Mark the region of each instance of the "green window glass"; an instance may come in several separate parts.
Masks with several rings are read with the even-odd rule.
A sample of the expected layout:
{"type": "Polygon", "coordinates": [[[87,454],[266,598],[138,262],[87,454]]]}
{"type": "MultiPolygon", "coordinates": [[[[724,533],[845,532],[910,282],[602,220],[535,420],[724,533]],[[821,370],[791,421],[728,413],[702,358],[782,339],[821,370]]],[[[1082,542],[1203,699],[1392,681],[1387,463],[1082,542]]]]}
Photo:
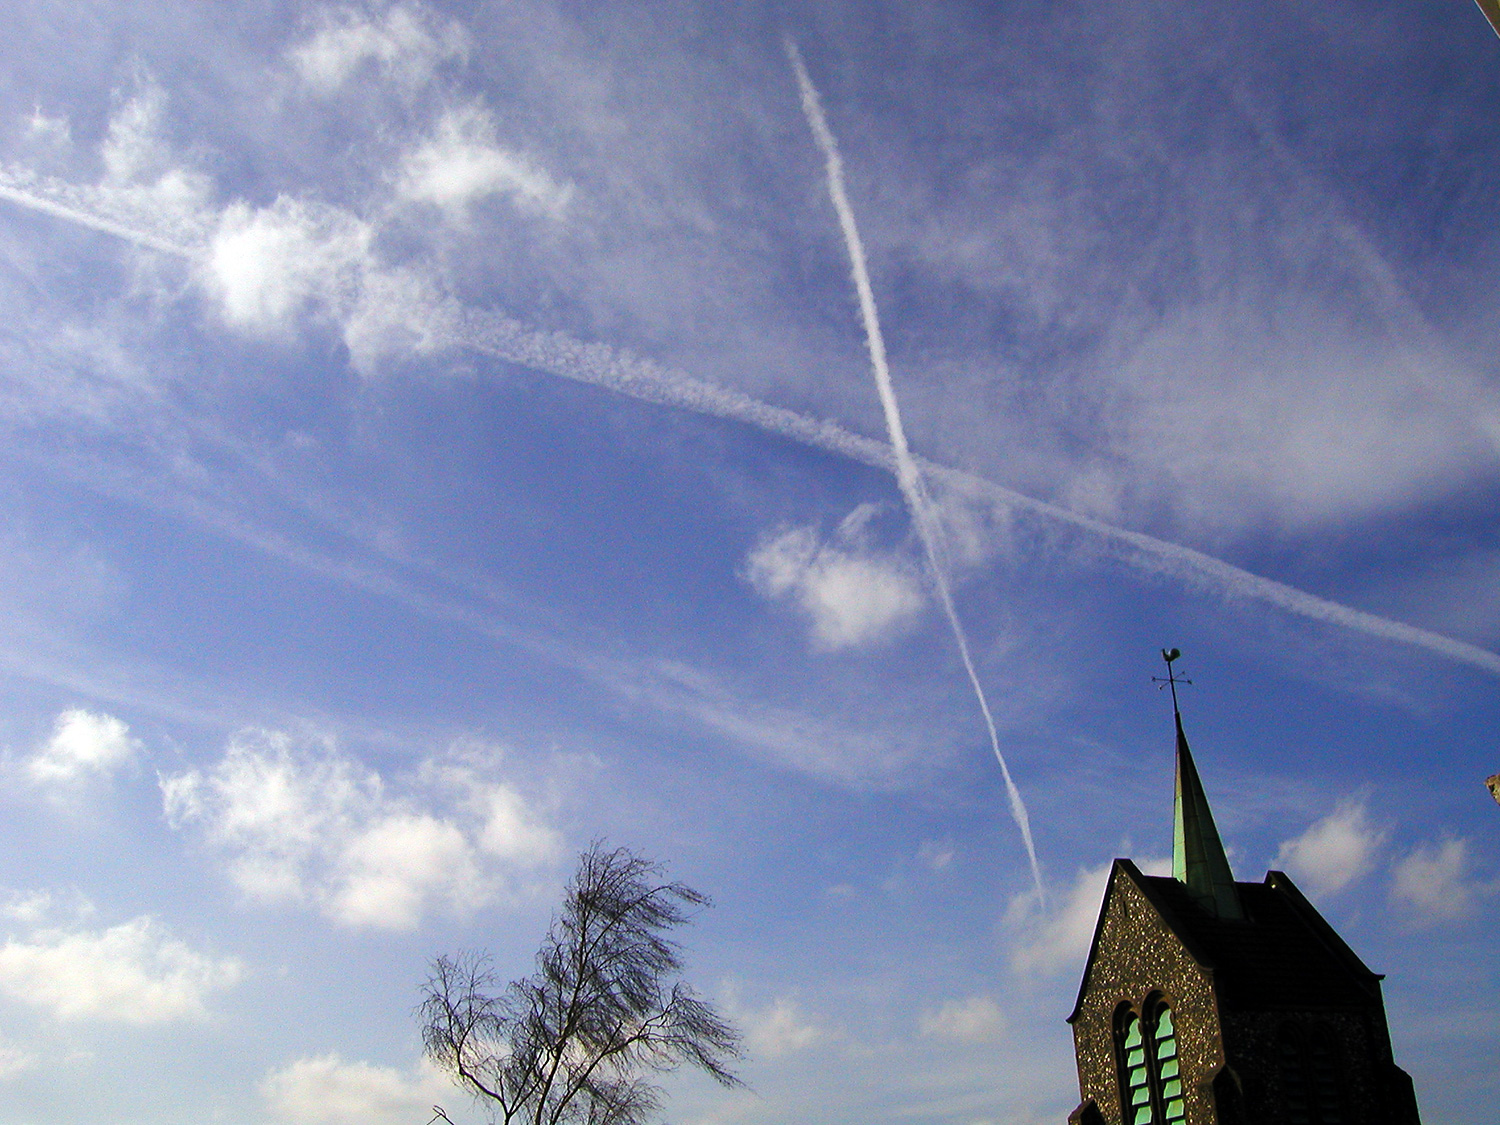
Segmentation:
{"type": "Polygon", "coordinates": [[[1147,1065],[1148,1053],[1141,1022],[1135,1012],[1126,1010],[1122,1014],[1118,1031],[1120,1073],[1122,1084],[1122,1101],[1126,1123],[1130,1125],[1154,1125],[1151,1102],[1149,1070],[1147,1065]]]}
{"type": "Polygon", "coordinates": [[[1133,1010],[1122,1005],[1116,1017],[1116,1037],[1119,1073],[1125,1125],[1183,1125],[1186,1116],[1175,1026],[1170,1008],[1164,1004],[1148,1006],[1145,1021],[1133,1010]]]}
{"type": "Polygon", "coordinates": [[[1180,1125],[1185,1119],[1185,1108],[1178,1062],[1176,1037],[1170,1008],[1163,1006],[1159,1011],[1155,1024],[1155,1042],[1156,1072],[1164,1125],[1180,1125]]]}

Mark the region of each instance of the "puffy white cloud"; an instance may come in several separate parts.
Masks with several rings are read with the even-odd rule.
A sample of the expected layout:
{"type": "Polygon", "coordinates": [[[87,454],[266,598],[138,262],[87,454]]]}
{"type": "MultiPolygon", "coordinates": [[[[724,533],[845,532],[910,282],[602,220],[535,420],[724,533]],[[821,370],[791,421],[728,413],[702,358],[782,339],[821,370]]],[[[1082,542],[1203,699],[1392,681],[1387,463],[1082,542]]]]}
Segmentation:
{"type": "Polygon", "coordinates": [[[209,282],[221,301],[224,318],[235,327],[259,332],[283,327],[290,317],[315,300],[336,307],[353,304],[373,234],[367,225],[345,211],[280,196],[270,207],[255,209],[238,202],[225,210],[211,245],[208,263],[209,282]]]}
{"type": "Polygon", "coordinates": [[[844,520],[833,542],[823,542],[813,527],[788,528],[759,542],[747,558],[745,575],[755,590],[767,598],[791,598],[811,620],[815,643],[827,649],[849,648],[889,638],[909,627],[925,604],[925,594],[917,571],[904,557],[871,549],[863,531],[875,508],[863,504],[844,520]]]}
{"type": "Polygon", "coordinates": [[[345,1062],[338,1054],[300,1059],[267,1074],[259,1086],[262,1095],[277,1118],[300,1125],[405,1125],[430,1118],[432,1104],[451,1097],[456,1089],[448,1079],[425,1062],[410,1073],[361,1061],[345,1062]]]}
{"type": "Polygon", "coordinates": [[[371,65],[388,78],[408,88],[425,84],[443,62],[467,57],[470,37],[456,21],[441,21],[422,6],[398,3],[376,18],[351,8],[323,12],[322,24],[311,36],[291,48],[287,55],[297,75],[315,91],[327,95],[339,90],[358,70],[371,65]]]}
{"type": "Polygon", "coordinates": [[[1280,844],[1276,863],[1317,893],[1332,894],[1370,871],[1388,833],[1371,823],[1365,799],[1351,799],[1340,803],[1332,813],[1312,825],[1299,836],[1280,844]]]}
{"type": "Polygon", "coordinates": [[[341,860],[342,878],[332,893],[331,910],[339,920],[351,925],[410,927],[421,917],[428,897],[444,897],[464,911],[482,904],[488,896],[474,847],[455,824],[426,814],[394,813],[383,815],[345,843],[341,860]]]}
{"type": "Polygon", "coordinates": [[[1439,844],[1424,842],[1396,863],[1391,894],[1394,902],[1410,909],[1409,920],[1416,927],[1465,918],[1473,914],[1480,898],[1495,894],[1500,887],[1471,877],[1467,841],[1450,837],[1439,844]]]}
{"type": "Polygon", "coordinates": [[[66,783],[108,774],[133,760],[140,750],[140,742],[130,736],[128,726],[118,718],[77,709],[71,709],[59,714],[49,741],[26,762],[26,770],[33,780],[44,783],[59,782],[66,783]]]}
{"type": "Polygon", "coordinates": [[[519,792],[505,785],[484,783],[466,771],[445,771],[450,784],[458,786],[468,793],[466,805],[482,826],[476,843],[484,853],[506,862],[531,863],[538,857],[553,857],[559,852],[560,842],[555,831],[537,816],[519,792]]]}
{"type": "Polygon", "coordinates": [[[1021,939],[1011,952],[1011,965],[1015,971],[1049,973],[1080,968],[1087,954],[1110,871],[1110,864],[1080,870],[1073,884],[1047,915],[1036,915],[1034,894],[1023,895],[1013,901],[1007,915],[1007,921],[1021,932],[1021,939]]]}
{"type": "Polygon", "coordinates": [[[779,998],[765,1008],[743,1008],[733,1005],[728,1007],[744,1032],[746,1044],[754,1054],[767,1058],[778,1058],[816,1045],[827,1037],[827,1031],[805,1017],[799,1006],[790,998],[779,998]]]}
{"type": "Polygon", "coordinates": [[[302,749],[280,732],[246,731],[232,739],[223,758],[212,768],[160,778],[165,811],[174,828],[198,827],[209,846],[226,857],[230,878],[250,901],[308,903],[342,924],[392,929],[413,929],[434,908],[465,914],[493,900],[504,884],[504,875],[553,860],[561,849],[559,837],[521,794],[468,760],[424,763],[404,795],[393,795],[381,775],[328,745],[302,749]],[[422,800],[443,808],[423,808],[422,800]]]}
{"type": "Polygon", "coordinates": [[[924,1035],[966,1042],[985,1043],[999,1043],[1007,1037],[1008,1025],[1005,1015],[992,997],[980,995],[960,1000],[956,999],[945,1001],[937,1010],[923,1014],[919,1021],[920,1032],[924,1035]]]}
{"type": "Polygon", "coordinates": [[[134,96],[122,100],[110,117],[106,137],[101,145],[106,181],[117,184],[139,182],[161,175],[171,168],[170,150],[161,136],[166,99],[161,87],[145,82],[134,96]]]}
{"type": "Polygon", "coordinates": [[[281,196],[269,206],[257,208],[234,202],[220,214],[201,275],[205,288],[215,298],[226,323],[239,330],[266,336],[288,331],[302,314],[327,318],[340,329],[355,369],[369,375],[389,356],[428,352],[452,340],[451,310],[433,278],[420,271],[387,265],[374,248],[376,228],[347,210],[281,196]]]}
{"type": "Polygon", "coordinates": [[[147,915],[103,930],[44,928],[35,930],[24,939],[10,938],[0,950],[0,992],[49,1011],[58,1018],[106,1020],[141,1025],[205,1018],[207,997],[238,982],[244,973],[240,962],[232,958],[215,958],[195,951],[147,915]]]}
{"type": "Polygon", "coordinates": [[[406,201],[429,203],[442,208],[452,218],[461,218],[470,204],[487,196],[504,195],[526,209],[558,216],[564,211],[574,191],[572,184],[560,182],[525,158],[498,145],[491,116],[477,106],[447,111],[439,121],[435,135],[404,156],[397,184],[398,196],[406,201]]]}

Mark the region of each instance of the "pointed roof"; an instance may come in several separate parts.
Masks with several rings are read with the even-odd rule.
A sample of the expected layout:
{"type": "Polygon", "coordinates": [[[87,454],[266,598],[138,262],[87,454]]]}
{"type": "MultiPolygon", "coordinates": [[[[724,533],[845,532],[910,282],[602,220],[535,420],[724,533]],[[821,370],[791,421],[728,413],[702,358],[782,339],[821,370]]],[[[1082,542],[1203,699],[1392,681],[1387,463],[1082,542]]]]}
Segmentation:
{"type": "Polygon", "coordinates": [[[1115,859],[1069,1024],[1079,1019],[1098,959],[1112,953],[1103,939],[1106,918],[1123,882],[1132,883],[1179,941],[1190,959],[1211,972],[1218,997],[1239,1010],[1303,1008],[1358,1008],[1379,1003],[1381,974],[1373,973],[1312,906],[1284,872],[1268,871],[1263,882],[1235,884],[1242,913],[1236,920],[1216,916],[1180,879],[1144,875],[1130,859],[1115,859]]]}
{"type": "Polygon", "coordinates": [[[1183,730],[1180,713],[1173,709],[1176,728],[1176,775],[1174,809],[1173,874],[1205,909],[1222,919],[1242,920],[1244,913],[1229,864],[1183,730]]]}

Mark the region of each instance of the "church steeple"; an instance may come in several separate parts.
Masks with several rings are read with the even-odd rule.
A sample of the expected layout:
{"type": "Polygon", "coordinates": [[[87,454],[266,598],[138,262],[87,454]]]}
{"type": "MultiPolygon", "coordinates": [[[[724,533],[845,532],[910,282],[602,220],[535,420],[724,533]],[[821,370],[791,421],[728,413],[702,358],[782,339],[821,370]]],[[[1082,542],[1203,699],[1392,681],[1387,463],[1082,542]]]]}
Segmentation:
{"type": "Polygon", "coordinates": [[[1411,1078],[1394,1063],[1378,975],[1365,966],[1282,872],[1268,871],[1263,882],[1235,882],[1183,729],[1175,688],[1190,681],[1174,674],[1180,651],[1169,648],[1160,688],[1172,690],[1176,747],[1174,874],[1146,875],[1128,858],[1114,860],[1074,1008],[1071,1014],[1081,1102],[1067,1118],[1069,1125],[1272,1125],[1354,1123],[1361,1125],[1422,1125],[1411,1078]]]}
{"type": "Polygon", "coordinates": [[[1174,818],[1173,874],[1179,882],[1184,883],[1200,904],[1221,918],[1241,920],[1244,916],[1230,867],[1182,728],[1180,713],[1175,715],[1177,748],[1174,818]]]}
{"type": "Polygon", "coordinates": [[[1176,772],[1174,806],[1173,874],[1205,909],[1223,919],[1242,919],[1244,915],[1231,870],[1183,730],[1175,689],[1177,681],[1171,664],[1180,654],[1179,649],[1162,650],[1168,667],[1167,681],[1172,691],[1176,737],[1176,772]]]}

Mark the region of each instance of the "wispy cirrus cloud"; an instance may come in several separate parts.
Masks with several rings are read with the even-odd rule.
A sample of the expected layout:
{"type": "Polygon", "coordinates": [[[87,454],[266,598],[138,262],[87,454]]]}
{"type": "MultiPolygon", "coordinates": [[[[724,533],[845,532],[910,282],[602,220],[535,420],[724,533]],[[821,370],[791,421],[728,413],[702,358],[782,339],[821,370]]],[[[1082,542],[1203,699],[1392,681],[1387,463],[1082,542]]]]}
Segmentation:
{"type": "Polygon", "coordinates": [[[1440,842],[1425,841],[1398,860],[1394,866],[1391,888],[1392,902],[1405,908],[1404,919],[1412,928],[1422,928],[1464,920],[1472,916],[1483,901],[1500,893],[1500,879],[1487,880],[1475,874],[1467,840],[1450,836],[1440,842]]]}
{"type": "MultiPolygon", "coordinates": [[[[218,211],[199,205],[199,188],[184,192],[169,187],[170,175],[148,183],[81,185],[38,176],[27,168],[0,168],[0,197],[129,239],[140,245],[209,262],[199,275],[231,324],[263,332],[279,318],[307,310],[338,327],[359,370],[372,371],[394,358],[449,348],[466,349],[636,397],[747,423],[796,441],[882,468],[894,468],[890,446],[611,347],[557,331],[539,331],[499,313],[463,306],[451,298],[442,277],[427,266],[386,262],[371,234],[373,221],[349,211],[287,197],[262,209],[238,203],[218,211]]],[[[997,506],[1018,518],[1069,528],[1143,569],[1274,606],[1285,612],[1431,651],[1498,673],[1500,657],[1476,645],[1336,602],[1257,575],[1200,551],[917,457],[915,462],[927,478],[966,498],[997,506]]],[[[134,111],[121,136],[144,129],[160,109],[134,111]]],[[[142,173],[152,162],[123,156],[129,146],[121,142],[117,167],[142,173]]],[[[1117,482],[1086,488],[1089,496],[1118,494],[1117,482]]],[[[1355,469],[1349,480],[1370,479],[1364,469],[1355,469]]]]}
{"type": "MultiPolygon", "coordinates": [[[[600,343],[582,340],[562,331],[540,331],[496,311],[467,308],[444,297],[428,275],[360,264],[352,273],[360,283],[350,287],[300,282],[303,257],[292,256],[290,291],[311,298],[340,294],[322,308],[343,312],[355,362],[368,368],[405,349],[463,348],[642,400],[742,422],[851,460],[889,470],[894,465],[888,446],[829,421],[808,417],[600,343]]],[[[922,471],[958,496],[996,506],[1016,517],[1069,528],[1145,571],[1269,605],[1292,615],[1429,651],[1498,674],[1500,656],[1478,645],[1327,599],[1249,571],[1202,551],[1031,496],[953,467],[918,456],[922,471]]],[[[28,170],[0,169],[0,197],[110,233],[147,247],[197,257],[202,251],[169,241],[175,224],[158,224],[152,212],[110,198],[109,193],[33,176],[28,170]]],[[[244,307],[250,310],[280,310],[296,304],[275,295],[257,296],[261,277],[277,278],[277,270],[250,266],[244,307]]],[[[309,256],[320,259],[323,248],[313,239],[309,256]]],[[[285,244],[280,234],[267,239],[273,248],[285,244]]],[[[285,242],[302,246],[302,234],[293,234],[285,242]]]]}
{"type": "Polygon", "coordinates": [[[366,69],[403,87],[414,88],[428,81],[443,63],[466,58],[472,46],[468,32],[456,21],[443,19],[422,4],[397,3],[377,14],[351,6],[319,8],[314,32],[287,49],[287,57],[297,75],[315,92],[324,96],[335,93],[366,69]]]}
{"type": "Polygon", "coordinates": [[[561,849],[560,837],[534,805],[469,752],[427,761],[398,787],[329,742],[307,746],[278,731],[250,730],[236,735],[215,767],[161,777],[164,812],[174,828],[198,835],[210,852],[223,858],[231,880],[248,901],[265,905],[291,903],[311,906],[342,925],[393,930],[412,930],[433,910],[466,915],[493,901],[518,878],[554,862],[561,849]]]}
{"type": "Polygon", "coordinates": [[[918,1020],[919,1031],[926,1036],[972,1043],[1001,1043],[1009,1036],[1010,1026],[1004,1012],[993,998],[987,995],[977,995],[969,997],[944,1001],[937,1009],[925,1012],[918,1020]]]}
{"type": "Polygon", "coordinates": [[[0,1038],[0,1081],[6,1081],[28,1071],[35,1069],[40,1061],[35,1052],[0,1038]]]}

